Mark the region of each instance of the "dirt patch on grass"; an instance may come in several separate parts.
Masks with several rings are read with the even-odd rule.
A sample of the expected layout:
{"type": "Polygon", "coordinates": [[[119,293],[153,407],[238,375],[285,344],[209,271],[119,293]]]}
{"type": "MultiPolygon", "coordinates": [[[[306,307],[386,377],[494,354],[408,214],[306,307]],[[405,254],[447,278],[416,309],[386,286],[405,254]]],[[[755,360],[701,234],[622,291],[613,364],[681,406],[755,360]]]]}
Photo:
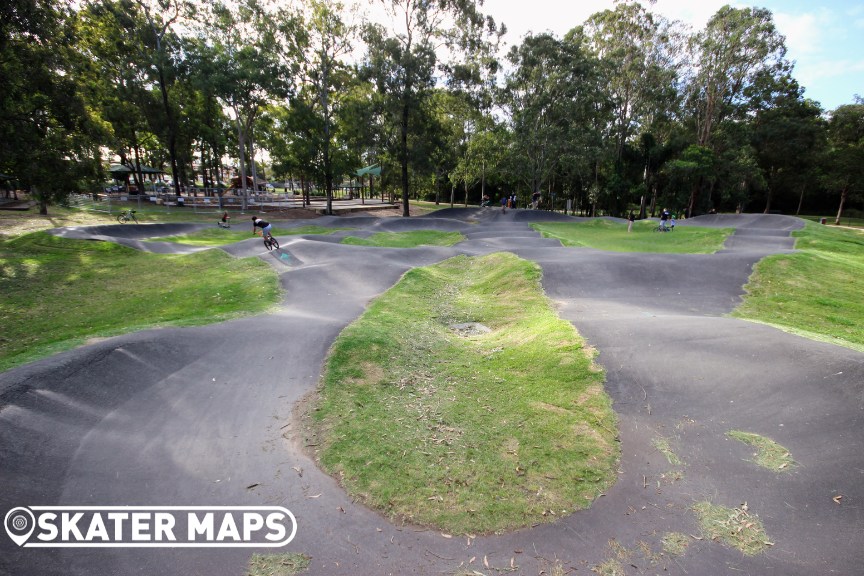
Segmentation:
{"type": "Polygon", "coordinates": [[[286,220],[309,219],[313,219],[321,217],[321,214],[309,209],[301,208],[292,208],[288,209],[268,210],[266,213],[268,218],[275,221],[286,220]]]}
{"type": "Polygon", "coordinates": [[[565,408],[543,402],[532,402],[531,405],[534,409],[535,408],[548,411],[560,414],[570,414],[570,411],[565,408]]]}

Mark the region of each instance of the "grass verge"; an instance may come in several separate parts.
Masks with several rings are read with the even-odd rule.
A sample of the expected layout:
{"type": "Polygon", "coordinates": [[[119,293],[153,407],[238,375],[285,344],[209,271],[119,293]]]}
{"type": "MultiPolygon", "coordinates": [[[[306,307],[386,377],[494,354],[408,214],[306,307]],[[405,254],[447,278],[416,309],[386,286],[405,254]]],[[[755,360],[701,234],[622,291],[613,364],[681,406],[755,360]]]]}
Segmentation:
{"type": "Polygon", "coordinates": [[[738,508],[727,508],[722,506],[714,505],[709,502],[699,502],[694,507],[697,518],[704,534],[711,539],[720,541],[739,550],[746,555],[754,555],[760,553],[772,544],[768,539],[761,522],[757,516],[750,514],[746,503],[738,508]]]}
{"type": "Polygon", "coordinates": [[[374,234],[367,238],[348,236],[342,240],[342,244],[382,247],[407,248],[425,245],[438,246],[451,246],[466,239],[460,232],[447,232],[432,230],[424,231],[390,232],[382,232],[374,234]]]}
{"type": "MultiPolygon", "coordinates": [[[[189,234],[155,238],[154,240],[179,243],[198,246],[221,246],[249,239],[253,236],[249,227],[227,229],[219,228],[215,226],[211,228],[202,230],[189,234]]],[[[273,228],[272,232],[273,236],[304,235],[324,235],[340,230],[346,230],[350,228],[330,228],[312,225],[293,228],[273,228]]]]}
{"type": "Polygon", "coordinates": [[[224,320],[244,314],[262,312],[278,302],[280,291],[277,276],[268,265],[254,258],[237,259],[217,250],[209,250],[190,255],[159,255],[141,252],[112,243],[70,240],[39,232],[0,242],[0,305],[0,371],[84,343],[90,338],[108,336],[164,325],[197,325],[224,320]]]}
{"type": "Polygon", "coordinates": [[[643,221],[635,222],[631,233],[627,233],[627,224],[604,219],[594,219],[589,221],[573,223],[563,222],[535,223],[531,226],[545,237],[558,239],[566,246],[591,248],[619,252],[672,253],[713,253],[721,249],[726,238],[733,230],[727,229],[677,226],[673,232],[662,233],[654,232],[657,222],[643,221]]]}
{"type": "Polygon", "coordinates": [[[763,467],[776,472],[788,472],[794,467],[795,463],[787,449],[768,438],[757,434],[736,430],[727,432],[727,436],[757,448],[752,461],[763,467]]]}
{"type": "MultiPolygon", "coordinates": [[[[836,219],[836,213],[825,215],[824,216],[812,215],[799,215],[800,218],[816,223],[820,222],[822,218],[826,218],[826,225],[834,227],[836,219]]],[[[864,228],[864,218],[849,217],[844,215],[841,219],[840,226],[860,228],[864,228]]]]}
{"type": "Polygon", "coordinates": [[[480,258],[456,257],[435,266],[411,270],[396,286],[372,303],[365,315],[343,331],[334,343],[306,431],[324,469],[337,477],[353,497],[391,517],[456,533],[491,533],[550,521],[588,505],[614,481],[619,454],[616,417],[603,387],[604,376],[571,324],[558,318],[541,289],[539,266],[505,252],[480,258]],[[476,322],[490,330],[455,331],[452,326],[476,322]]]}
{"type": "Polygon", "coordinates": [[[864,351],[864,301],[861,297],[861,279],[864,275],[864,232],[808,223],[804,229],[795,232],[797,253],[770,256],[759,262],[745,287],[747,295],[741,305],[733,312],[733,316],[769,324],[790,332],[864,351]]]}
{"type": "Polygon", "coordinates": [[[306,570],[310,563],[310,558],[304,554],[292,553],[287,553],[283,554],[253,554],[248,563],[247,576],[294,576],[306,570]]]}

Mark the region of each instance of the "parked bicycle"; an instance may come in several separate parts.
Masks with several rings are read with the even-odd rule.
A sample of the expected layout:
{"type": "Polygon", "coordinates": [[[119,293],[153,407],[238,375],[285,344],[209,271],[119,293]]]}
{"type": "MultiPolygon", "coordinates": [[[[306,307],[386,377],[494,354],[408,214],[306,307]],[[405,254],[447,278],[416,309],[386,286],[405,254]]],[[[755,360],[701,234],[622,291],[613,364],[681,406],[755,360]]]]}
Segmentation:
{"type": "Polygon", "coordinates": [[[136,215],[135,217],[136,211],[134,210],[125,210],[117,217],[117,221],[122,224],[129,223],[127,222],[133,221],[137,224],[139,224],[136,215]]]}

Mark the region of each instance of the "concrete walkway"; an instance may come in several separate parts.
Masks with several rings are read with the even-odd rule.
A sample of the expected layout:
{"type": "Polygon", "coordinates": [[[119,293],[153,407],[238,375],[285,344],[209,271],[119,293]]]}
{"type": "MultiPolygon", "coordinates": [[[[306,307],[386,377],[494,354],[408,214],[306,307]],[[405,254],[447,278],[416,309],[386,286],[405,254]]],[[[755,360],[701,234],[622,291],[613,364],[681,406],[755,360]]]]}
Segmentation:
{"type": "MultiPolygon", "coordinates": [[[[225,248],[237,256],[259,255],[278,269],[287,298],[276,313],[197,328],[155,330],[110,339],[0,374],[0,514],[18,505],[282,505],[298,517],[297,537],[283,550],[312,556],[310,575],[451,574],[455,573],[518,574],[582,573],[615,558],[627,574],[770,575],[861,574],[864,560],[864,354],[723,316],[735,307],[754,264],[765,255],[792,250],[790,231],[804,224],[790,217],[753,215],[701,217],[678,224],[737,228],[722,252],[710,255],[624,254],[562,247],[531,230],[529,221],[564,218],[544,212],[459,209],[414,218],[326,217],[313,220],[316,225],[357,227],[362,233],[424,229],[459,230],[469,239],[452,248],[385,249],[342,245],[336,236],[280,237],[280,251],[267,254],[257,237],[225,248]],[[622,455],[618,482],[589,508],[551,524],[494,537],[443,536],[438,531],[393,524],[352,500],[302,452],[291,413],[297,401],[315,387],[329,346],[340,331],[408,270],[459,254],[476,255],[508,250],[542,265],[544,289],[599,354],[620,424],[622,455]],[[733,508],[744,504],[761,519],[773,544],[765,553],[751,557],[700,536],[691,505],[704,500],[733,508]],[[774,474],[749,463],[751,449],[725,436],[732,429],[765,434],[789,449],[799,465],[792,473],[774,474]],[[663,535],[672,532],[690,535],[688,551],[680,557],[661,555],[663,535]],[[664,437],[684,464],[673,467],[652,443],[664,437]]],[[[0,534],[0,574],[125,574],[243,575],[252,549],[22,549],[0,534]]],[[[144,249],[153,248],[129,225],[59,231],[66,236],[111,239],[144,249]]]]}

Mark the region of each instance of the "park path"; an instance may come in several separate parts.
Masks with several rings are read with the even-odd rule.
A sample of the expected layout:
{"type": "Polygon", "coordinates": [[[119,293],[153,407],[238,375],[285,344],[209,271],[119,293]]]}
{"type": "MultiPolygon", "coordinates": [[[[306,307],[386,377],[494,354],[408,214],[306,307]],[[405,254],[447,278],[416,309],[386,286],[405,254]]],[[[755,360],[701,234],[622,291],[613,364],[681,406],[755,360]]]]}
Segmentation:
{"type": "MultiPolygon", "coordinates": [[[[695,219],[692,224],[736,227],[724,251],[711,255],[613,254],[595,250],[566,248],[533,232],[528,221],[558,217],[544,212],[452,209],[421,218],[324,217],[314,224],[357,227],[361,233],[423,229],[460,230],[469,238],[453,248],[380,249],[337,244],[339,237],[284,237],[281,251],[265,254],[258,238],[225,248],[235,256],[261,255],[278,270],[287,297],[276,313],[197,328],[153,330],[107,340],[0,374],[0,513],[19,505],[283,505],[298,517],[298,533],[286,551],[304,552],[314,558],[307,574],[441,574],[467,567],[484,574],[520,574],[550,573],[555,565],[585,573],[610,558],[618,558],[627,574],[858,574],[864,563],[864,449],[864,355],[725,316],[738,302],[753,265],[765,255],[792,250],[788,233],[802,221],[780,216],[718,216],[695,219]],[[408,269],[437,262],[455,254],[483,254],[506,249],[541,264],[546,294],[597,350],[620,421],[622,457],[618,482],[589,508],[552,524],[498,536],[448,538],[433,530],[395,525],[356,504],[303,453],[291,410],[316,385],[328,348],[338,333],[408,269]],[[675,559],[659,556],[664,533],[699,534],[690,506],[703,499],[734,508],[744,503],[761,518],[774,545],[766,553],[748,558],[715,542],[692,539],[687,554],[675,559]],[[724,436],[731,428],[760,433],[787,447],[800,465],[791,474],[772,474],[747,463],[750,449],[724,436]],[[653,445],[663,437],[682,461],[679,475],[653,445]]],[[[243,574],[250,552],[239,549],[19,549],[0,536],[0,574],[243,574]]],[[[150,230],[126,226],[122,243],[153,250],[150,230]]],[[[88,232],[108,240],[116,227],[101,227],[88,232]]],[[[89,230],[59,231],[79,238],[89,230]]]]}

